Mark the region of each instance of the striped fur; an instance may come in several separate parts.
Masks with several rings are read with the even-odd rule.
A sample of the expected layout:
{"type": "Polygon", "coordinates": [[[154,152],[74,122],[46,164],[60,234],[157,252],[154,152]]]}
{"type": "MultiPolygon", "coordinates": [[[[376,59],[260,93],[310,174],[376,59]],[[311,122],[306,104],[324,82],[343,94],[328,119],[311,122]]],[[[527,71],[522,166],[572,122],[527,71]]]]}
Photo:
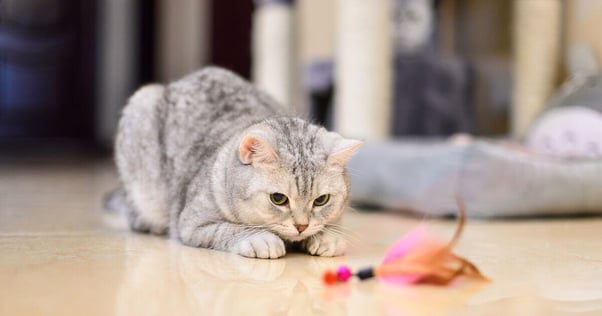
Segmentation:
{"type": "MultiPolygon", "coordinates": [[[[303,246],[312,254],[330,256],[343,254],[345,242],[333,227],[339,220],[347,204],[349,188],[344,163],[360,143],[341,136],[288,114],[268,96],[231,72],[217,68],[205,68],[166,86],[154,85],[143,87],[133,95],[123,112],[118,131],[115,150],[115,159],[125,191],[131,228],[135,230],[160,234],[167,232],[187,245],[234,252],[248,257],[275,258],[285,255],[285,244],[298,243],[303,246]],[[274,156],[269,162],[259,161],[248,163],[241,159],[241,143],[244,137],[249,135],[262,141],[274,156]],[[269,195],[276,192],[286,194],[291,202],[286,206],[276,206],[270,202],[269,195]],[[324,206],[314,207],[313,200],[322,194],[331,194],[331,200],[324,206]],[[294,225],[309,225],[300,234],[294,225]]],[[[257,155],[252,150],[247,155],[257,155]]]]}

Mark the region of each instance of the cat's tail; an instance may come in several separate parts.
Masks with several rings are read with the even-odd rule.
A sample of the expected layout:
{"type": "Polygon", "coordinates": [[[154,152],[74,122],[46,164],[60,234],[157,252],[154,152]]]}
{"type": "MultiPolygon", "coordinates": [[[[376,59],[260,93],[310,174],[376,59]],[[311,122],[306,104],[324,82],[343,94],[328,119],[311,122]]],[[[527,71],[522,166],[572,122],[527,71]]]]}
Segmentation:
{"type": "Polygon", "coordinates": [[[125,189],[121,186],[105,194],[103,198],[103,208],[107,211],[111,213],[126,214],[128,210],[128,206],[125,189]]]}

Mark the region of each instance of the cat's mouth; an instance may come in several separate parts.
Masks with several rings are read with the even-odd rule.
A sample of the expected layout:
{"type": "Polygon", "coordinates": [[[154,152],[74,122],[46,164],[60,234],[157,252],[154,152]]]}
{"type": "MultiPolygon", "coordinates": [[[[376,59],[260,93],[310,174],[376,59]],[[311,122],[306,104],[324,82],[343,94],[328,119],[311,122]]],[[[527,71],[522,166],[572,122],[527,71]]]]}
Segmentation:
{"type": "Polygon", "coordinates": [[[300,235],[290,236],[292,235],[281,236],[282,238],[287,240],[289,241],[296,242],[304,240],[310,237],[311,237],[311,235],[299,234],[300,235]]]}
{"type": "Polygon", "coordinates": [[[289,241],[296,242],[304,240],[318,233],[321,230],[317,227],[311,227],[313,228],[309,228],[301,233],[292,233],[280,231],[274,231],[274,233],[281,237],[281,238],[289,241]]]}

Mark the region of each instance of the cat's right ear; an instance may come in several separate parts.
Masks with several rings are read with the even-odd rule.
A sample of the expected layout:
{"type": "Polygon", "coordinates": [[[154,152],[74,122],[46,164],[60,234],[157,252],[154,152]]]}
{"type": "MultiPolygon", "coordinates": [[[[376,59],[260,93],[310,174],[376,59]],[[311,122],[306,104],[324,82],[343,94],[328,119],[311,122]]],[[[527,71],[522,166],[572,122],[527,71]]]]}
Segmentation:
{"type": "Polygon", "coordinates": [[[265,163],[272,163],[278,161],[278,156],[268,142],[261,138],[253,134],[249,134],[244,136],[240,144],[239,149],[239,157],[240,161],[244,164],[265,163]]]}
{"type": "Polygon", "coordinates": [[[335,147],[332,153],[328,156],[327,162],[331,165],[340,167],[344,167],[347,162],[355,152],[363,143],[363,141],[352,139],[342,139],[335,147]]]}

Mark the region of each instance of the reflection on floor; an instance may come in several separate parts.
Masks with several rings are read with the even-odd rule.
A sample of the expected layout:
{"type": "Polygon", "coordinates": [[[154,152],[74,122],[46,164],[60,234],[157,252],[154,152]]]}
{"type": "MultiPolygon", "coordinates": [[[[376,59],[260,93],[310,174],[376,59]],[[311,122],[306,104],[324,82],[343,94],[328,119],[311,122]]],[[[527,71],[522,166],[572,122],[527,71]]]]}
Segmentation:
{"type": "MultiPolygon", "coordinates": [[[[121,217],[101,211],[101,196],[117,183],[109,161],[72,163],[0,163],[0,311],[0,315],[82,315],[199,314],[206,315],[281,314],[302,315],[317,314],[340,315],[423,315],[456,314],[467,315],[508,314],[543,315],[573,313],[600,314],[602,308],[602,219],[567,219],[516,221],[469,221],[463,238],[457,248],[458,253],[473,261],[493,282],[484,284],[460,280],[447,288],[426,286],[397,288],[373,281],[329,288],[322,287],[320,276],[323,270],[344,263],[357,268],[377,262],[386,248],[410,227],[420,221],[390,214],[349,211],[344,223],[351,237],[352,246],[347,257],[322,258],[292,253],[280,260],[254,260],[220,252],[186,247],[158,237],[129,233],[121,217]]],[[[434,220],[430,226],[433,232],[442,236],[450,236],[456,222],[434,220]]]]}

